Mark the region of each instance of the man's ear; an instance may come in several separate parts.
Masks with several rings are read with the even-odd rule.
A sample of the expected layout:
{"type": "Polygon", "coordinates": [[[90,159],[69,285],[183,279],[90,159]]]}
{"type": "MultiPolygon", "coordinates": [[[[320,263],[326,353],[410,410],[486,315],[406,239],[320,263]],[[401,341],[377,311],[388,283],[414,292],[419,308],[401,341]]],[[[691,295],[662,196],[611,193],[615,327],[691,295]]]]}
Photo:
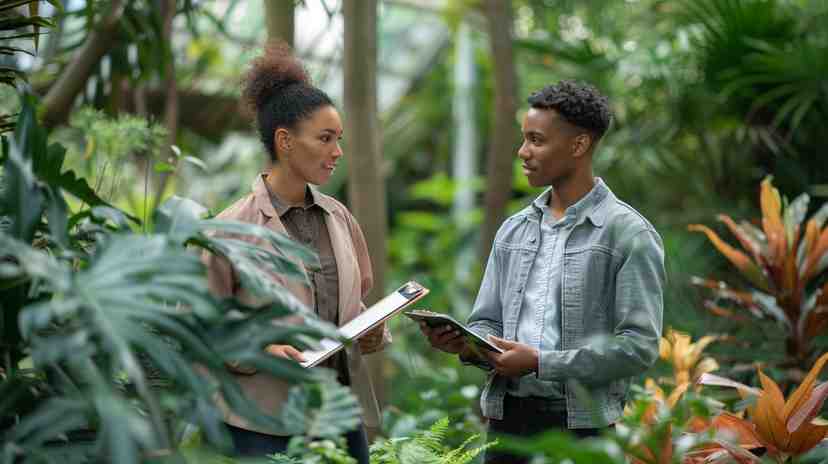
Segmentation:
{"type": "Polygon", "coordinates": [[[573,140],[573,156],[577,158],[582,156],[589,152],[592,146],[593,142],[593,138],[590,134],[586,133],[579,133],[573,140]]]}
{"type": "Polygon", "coordinates": [[[274,134],[275,140],[275,145],[279,153],[289,153],[292,149],[292,137],[290,133],[287,129],[281,127],[276,129],[274,134]]]}

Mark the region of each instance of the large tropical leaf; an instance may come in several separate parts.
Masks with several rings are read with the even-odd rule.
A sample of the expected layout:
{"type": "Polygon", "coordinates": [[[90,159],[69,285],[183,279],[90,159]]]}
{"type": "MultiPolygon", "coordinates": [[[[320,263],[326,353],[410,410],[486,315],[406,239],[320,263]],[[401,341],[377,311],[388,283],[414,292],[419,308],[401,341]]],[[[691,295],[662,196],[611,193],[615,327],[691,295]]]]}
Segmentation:
{"type": "MultiPolygon", "coordinates": [[[[64,396],[43,404],[33,414],[26,416],[7,434],[8,449],[36,453],[50,453],[47,444],[74,428],[97,428],[96,444],[106,455],[120,456],[118,462],[136,462],[140,454],[171,446],[172,438],[164,423],[166,414],[182,415],[205,429],[213,442],[221,439],[220,417],[212,403],[214,394],[220,392],[231,407],[255,423],[281,430],[297,430],[292,421],[265,415],[243,395],[237,383],[224,367],[227,362],[240,361],[289,381],[320,380],[318,371],[303,369],[294,362],[267,355],[263,347],[274,342],[305,347],[309,339],[336,335],[330,324],[276,325],[267,322],[295,314],[289,309],[277,305],[261,308],[244,307],[231,301],[217,302],[208,291],[199,257],[162,235],[113,234],[101,241],[87,268],[77,271],[68,264],[38,251],[8,235],[0,234],[0,255],[14,258],[4,269],[4,275],[37,279],[52,298],[29,304],[20,315],[20,330],[29,342],[35,367],[59,371],[57,392],[69,388],[78,396],[62,420],[51,420],[64,396]],[[173,411],[162,406],[157,392],[150,388],[147,371],[138,355],[145,356],[178,393],[173,411]],[[118,382],[129,386],[127,395],[119,391],[118,382]]],[[[343,431],[337,424],[325,430],[331,416],[357,421],[358,412],[341,391],[322,394],[318,402],[293,400],[295,404],[322,411],[311,424],[317,432],[343,431]]]]}
{"type": "Polygon", "coordinates": [[[358,426],[360,422],[361,409],[357,400],[350,392],[349,388],[340,385],[331,377],[326,381],[315,384],[309,388],[293,390],[293,394],[284,407],[283,413],[287,423],[292,424],[294,433],[307,435],[316,438],[335,438],[341,435],[343,431],[352,430],[358,426]]]}
{"type": "Polygon", "coordinates": [[[156,230],[167,234],[176,242],[194,245],[224,257],[231,263],[243,286],[252,296],[267,301],[273,301],[297,313],[315,317],[308,307],[274,281],[269,275],[281,275],[301,281],[305,278],[304,267],[319,268],[318,257],[312,251],[283,234],[277,233],[269,229],[240,222],[215,219],[202,219],[208,210],[194,201],[174,196],[159,207],[155,215],[156,230]],[[255,244],[240,237],[252,237],[256,239],[255,244]]]}

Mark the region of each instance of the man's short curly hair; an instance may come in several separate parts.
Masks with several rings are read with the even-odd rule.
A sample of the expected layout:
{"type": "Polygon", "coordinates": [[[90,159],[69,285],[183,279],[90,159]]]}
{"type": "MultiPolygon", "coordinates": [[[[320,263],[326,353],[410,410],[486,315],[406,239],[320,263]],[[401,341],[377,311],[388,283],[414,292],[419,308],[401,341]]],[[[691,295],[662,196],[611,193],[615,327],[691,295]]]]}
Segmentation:
{"type": "Polygon", "coordinates": [[[555,84],[549,85],[538,91],[531,94],[527,100],[532,108],[545,109],[553,109],[561,115],[565,120],[574,125],[592,132],[599,139],[605,134],[609,127],[612,117],[607,97],[603,95],[593,86],[589,84],[572,80],[563,80],[555,84]]]}

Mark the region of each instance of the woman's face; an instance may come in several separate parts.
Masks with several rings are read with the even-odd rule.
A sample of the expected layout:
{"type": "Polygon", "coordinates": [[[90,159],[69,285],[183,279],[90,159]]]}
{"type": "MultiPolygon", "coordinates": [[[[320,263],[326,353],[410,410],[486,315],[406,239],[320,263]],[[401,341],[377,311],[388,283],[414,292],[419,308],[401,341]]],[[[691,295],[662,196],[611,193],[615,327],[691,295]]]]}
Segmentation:
{"type": "Polygon", "coordinates": [[[280,161],[285,163],[292,173],[308,183],[319,185],[325,184],[330,178],[336,167],[338,160],[343,154],[339,143],[342,137],[342,122],[336,109],[332,106],[324,106],[315,111],[310,117],[299,122],[295,130],[290,131],[290,149],[280,156],[280,161]]]}

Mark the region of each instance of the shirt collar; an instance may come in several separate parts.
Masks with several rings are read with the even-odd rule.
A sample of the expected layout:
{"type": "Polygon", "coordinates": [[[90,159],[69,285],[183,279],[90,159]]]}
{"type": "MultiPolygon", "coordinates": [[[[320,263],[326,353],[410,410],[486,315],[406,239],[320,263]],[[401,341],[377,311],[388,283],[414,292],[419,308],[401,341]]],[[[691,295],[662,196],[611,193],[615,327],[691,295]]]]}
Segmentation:
{"type": "MultiPolygon", "coordinates": [[[[252,190],[259,208],[262,213],[269,217],[277,216],[281,218],[291,207],[282,200],[274,193],[270,191],[266,181],[267,173],[260,173],[253,182],[252,190]]],[[[306,197],[308,201],[306,208],[315,205],[320,207],[327,213],[331,214],[333,206],[332,200],[309,185],[308,184],[306,192],[306,197]]]]}
{"type": "MultiPolygon", "coordinates": [[[[591,190],[574,204],[566,209],[565,214],[567,216],[575,218],[576,224],[579,224],[588,218],[597,228],[603,226],[603,216],[600,212],[600,206],[609,193],[609,189],[600,177],[595,177],[595,184],[591,190]]],[[[548,206],[549,198],[554,187],[549,187],[531,203],[541,214],[548,206]]]]}

